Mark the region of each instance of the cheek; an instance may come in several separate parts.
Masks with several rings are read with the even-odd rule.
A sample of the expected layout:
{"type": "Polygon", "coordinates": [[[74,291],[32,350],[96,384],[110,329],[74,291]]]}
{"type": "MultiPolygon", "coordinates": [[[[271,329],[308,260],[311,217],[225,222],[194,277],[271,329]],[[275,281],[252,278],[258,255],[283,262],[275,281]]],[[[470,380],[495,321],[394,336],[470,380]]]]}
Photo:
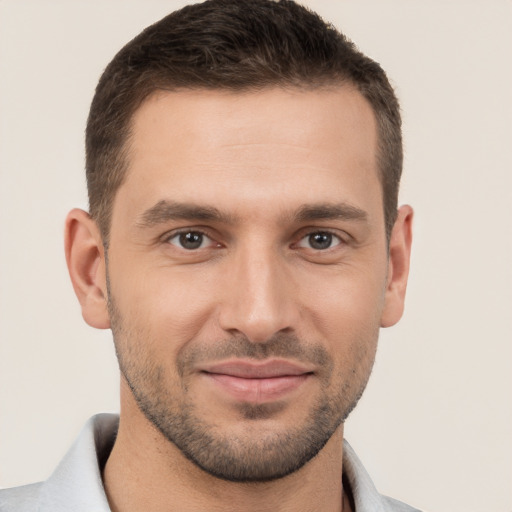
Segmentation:
{"type": "Polygon", "coordinates": [[[354,394],[359,389],[363,389],[373,366],[377,345],[381,314],[384,303],[385,271],[378,275],[366,273],[352,269],[351,273],[346,271],[323,281],[324,287],[316,293],[310,293],[308,297],[309,308],[302,317],[309,317],[312,326],[311,331],[313,336],[319,336],[326,345],[333,358],[335,374],[332,384],[335,389],[342,389],[348,394],[352,393],[346,387],[354,387],[354,394]]]}
{"type": "Polygon", "coordinates": [[[341,271],[328,276],[317,277],[308,287],[304,286],[308,291],[303,300],[304,307],[317,328],[329,339],[358,339],[373,335],[379,325],[385,297],[385,271],[377,273],[368,273],[361,269],[342,269],[341,271]],[[315,281],[323,283],[320,288],[314,286],[315,281]]]}
{"type": "Polygon", "coordinates": [[[164,345],[167,351],[171,348],[179,349],[181,345],[198,336],[211,316],[215,306],[215,290],[219,288],[211,285],[212,277],[201,271],[191,272],[189,268],[182,271],[164,267],[152,267],[143,272],[132,271],[112,272],[111,279],[112,293],[125,323],[135,330],[145,329],[154,345],[164,345]]]}

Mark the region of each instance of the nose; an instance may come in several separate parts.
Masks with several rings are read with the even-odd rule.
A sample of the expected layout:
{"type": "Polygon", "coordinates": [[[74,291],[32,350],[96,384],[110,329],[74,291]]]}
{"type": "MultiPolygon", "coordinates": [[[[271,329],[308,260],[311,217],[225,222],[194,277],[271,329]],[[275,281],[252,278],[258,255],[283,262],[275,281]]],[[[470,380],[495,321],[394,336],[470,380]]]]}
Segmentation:
{"type": "Polygon", "coordinates": [[[251,341],[261,343],[266,341],[279,332],[290,332],[296,329],[299,313],[293,282],[286,264],[284,257],[269,249],[248,251],[234,256],[229,265],[229,276],[226,276],[225,291],[219,318],[221,328],[231,334],[242,334],[251,341]]]}

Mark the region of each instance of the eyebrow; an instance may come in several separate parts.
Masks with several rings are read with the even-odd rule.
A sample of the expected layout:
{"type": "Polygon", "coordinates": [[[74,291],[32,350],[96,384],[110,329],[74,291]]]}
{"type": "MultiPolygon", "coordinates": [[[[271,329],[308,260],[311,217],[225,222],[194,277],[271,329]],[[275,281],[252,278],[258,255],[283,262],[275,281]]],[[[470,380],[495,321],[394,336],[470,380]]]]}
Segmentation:
{"type": "Polygon", "coordinates": [[[365,211],[355,206],[345,203],[339,203],[335,204],[327,203],[320,203],[322,204],[302,205],[294,216],[294,217],[297,222],[304,222],[322,220],[336,220],[359,221],[363,222],[368,220],[368,216],[365,211]]]}
{"type": "Polygon", "coordinates": [[[187,220],[216,221],[226,223],[233,223],[233,217],[221,212],[217,208],[209,206],[201,206],[193,204],[161,200],[153,206],[142,213],[136,223],[138,227],[147,228],[174,220],[187,220]]]}
{"type": "MultiPolygon", "coordinates": [[[[233,216],[225,213],[212,206],[202,206],[194,204],[162,200],[143,212],[136,221],[136,225],[141,228],[149,228],[175,220],[187,220],[214,221],[227,224],[234,224],[237,219],[233,216]]],[[[367,221],[368,215],[364,210],[346,203],[319,203],[303,205],[291,216],[294,221],[300,223],[323,220],[367,221]]]]}

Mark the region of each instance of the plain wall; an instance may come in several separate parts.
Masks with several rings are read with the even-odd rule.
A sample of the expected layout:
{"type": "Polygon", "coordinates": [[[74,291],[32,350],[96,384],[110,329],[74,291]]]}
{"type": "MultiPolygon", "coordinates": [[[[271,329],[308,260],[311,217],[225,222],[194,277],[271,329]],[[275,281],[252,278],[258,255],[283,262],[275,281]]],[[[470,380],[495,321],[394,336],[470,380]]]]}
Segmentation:
{"type": "MultiPolygon", "coordinates": [[[[406,313],[400,325],[382,332],[376,366],[364,398],[347,422],[346,434],[382,492],[433,512],[512,511],[512,446],[512,3],[507,0],[393,0],[323,1],[306,2],[345,32],[363,51],[381,63],[390,76],[402,104],[404,121],[405,165],[401,202],[411,203],[416,209],[414,250],[406,313]]],[[[62,237],[65,214],[74,206],[86,208],[83,147],[83,133],[90,100],[100,72],[118,49],[144,27],[186,2],[166,1],[3,0],[0,9],[0,486],[10,486],[46,478],[70,445],[85,420],[93,413],[118,409],[118,372],[109,331],[96,331],[84,324],[65,267],[62,237]]]]}

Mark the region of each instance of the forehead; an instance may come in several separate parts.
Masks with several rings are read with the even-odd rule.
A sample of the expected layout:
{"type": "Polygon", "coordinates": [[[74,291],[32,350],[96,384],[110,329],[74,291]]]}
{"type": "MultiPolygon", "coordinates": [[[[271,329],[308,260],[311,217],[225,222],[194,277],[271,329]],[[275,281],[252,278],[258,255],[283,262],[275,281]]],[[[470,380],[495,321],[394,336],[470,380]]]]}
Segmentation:
{"type": "Polygon", "coordinates": [[[362,152],[370,158],[374,156],[376,134],[376,125],[372,108],[364,97],[351,84],[345,86],[307,90],[288,88],[269,88],[256,92],[235,92],[220,90],[193,90],[174,92],[160,91],[151,95],[135,112],[132,121],[132,132],[135,136],[131,154],[138,158],[150,148],[161,150],[157,142],[174,143],[174,149],[185,150],[190,147],[211,148],[239,144],[264,143],[294,145],[306,148],[329,147],[327,157],[335,153],[335,146],[347,156],[351,147],[356,151],[364,148],[353,146],[356,140],[367,149],[362,152]],[[155,130],[168,135],[168,139],[154,137],[155,130]]]}
{"type": "Polygon", "coordinates": [[[329,89],[305,90],[276,88],[253,92],[201,91],[158,92],[147,99],[135,113],[132,122],[132,134],[129,145],[127,178],[118,192],[118,196],[128,196],[131,204],[146,208],[159,200],[179,200],[215,203],[225,200],[227,206],[248,206],[251,201],[268,204],[283,201],[285,197],[302,203],[345,199],[344,195],[362,194],[370,188],[380,190],[377,168],[377,131],[372,107],[354,87],[343,86],[329,89]]]}

